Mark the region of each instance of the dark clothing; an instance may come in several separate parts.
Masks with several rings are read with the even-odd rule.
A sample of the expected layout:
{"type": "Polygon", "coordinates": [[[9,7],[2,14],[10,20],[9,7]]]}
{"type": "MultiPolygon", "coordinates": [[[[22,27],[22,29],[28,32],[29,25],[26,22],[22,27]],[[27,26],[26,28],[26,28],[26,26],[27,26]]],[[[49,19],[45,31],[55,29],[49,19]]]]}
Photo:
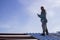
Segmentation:
{"type": "Polygon", "coordinates": [[[47,23],[46,12],[44,11],[46,10],[42,11],[40,17],[41,15],[41,22],[43,22],[47,23]]]}
{"type": "Polygon", "coordinates": [[[41,22],[43,22],[47,23],[46,12],[44,11],[42,11],[40,16],[38,13],[38,17],[42,18],[41,19],[41,22]]]}
{"type": "Polygon", "coordinates": [[[41,15],[37,14],[39,15],[37,16],[41,18],[42,25],[43,33],[44,35],[46,31],[47,36],[48,34],[47,23],[46,13],[45,10],[42,10],[41,13],[41,15]]]}
{"type": "Polygon", "coordinates": [[[43,33],[44,35],[46,31],[47,36],[48,34],[47,23],[46,25],[47,21],[46,14],[45,10],[42,10],[41,15],[41,19],[42,25],[43,33]]]}

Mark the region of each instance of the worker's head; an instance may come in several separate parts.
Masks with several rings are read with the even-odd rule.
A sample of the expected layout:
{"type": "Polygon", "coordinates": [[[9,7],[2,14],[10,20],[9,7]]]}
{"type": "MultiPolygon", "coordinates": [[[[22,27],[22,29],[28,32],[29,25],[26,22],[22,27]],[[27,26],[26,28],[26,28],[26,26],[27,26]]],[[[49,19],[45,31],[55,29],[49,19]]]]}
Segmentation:
{"type": "Polygon", "coordinates": [[[41,6],[41,10],[44,10],[44,8],[45,7],[41,6]]]}

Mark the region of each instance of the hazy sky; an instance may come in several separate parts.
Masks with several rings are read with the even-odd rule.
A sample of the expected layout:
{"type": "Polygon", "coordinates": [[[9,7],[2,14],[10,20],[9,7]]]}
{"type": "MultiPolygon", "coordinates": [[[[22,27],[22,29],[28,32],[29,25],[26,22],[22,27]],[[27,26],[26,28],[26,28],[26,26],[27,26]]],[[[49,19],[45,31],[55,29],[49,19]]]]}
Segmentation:
{"type": "Polygon", "coordinates": [[[38,32],[36,33],[40,32],[41,34],[42,30],[41,23],[40,21],[40,18],[38,18],[37,13],[41,14],[39,13],[41,12],[40,7],[43,5],[45,8],[47,13],[47,17],[48,21],[47,25],[49,32],[55,32],[60,31],[60,0],[0,0],[0,32],[16,32],[23,33],[21,32],[25,33],[29,32],[28,33],[32,32],[30,33],[35,32],[33,33],[38,32]]]}

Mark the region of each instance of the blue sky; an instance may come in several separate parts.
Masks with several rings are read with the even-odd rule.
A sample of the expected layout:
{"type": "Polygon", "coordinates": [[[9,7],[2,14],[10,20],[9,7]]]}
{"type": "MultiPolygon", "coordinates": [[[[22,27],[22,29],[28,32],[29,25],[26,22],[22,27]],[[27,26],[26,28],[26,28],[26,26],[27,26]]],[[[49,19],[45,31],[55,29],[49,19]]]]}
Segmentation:
{"type": "Polygon", "coordinates": [[[45,1],[41,0],[0,0],[0,32],[10,32],[11,33],[12,32],[17,33],[15,32],[19,33],[23,33],[30,32],[28,33],[33,32],[35,33],[36,31],[37,33],[40,32],[41,34],[42,30],[41,25],[40,18],[37,17],[37,13],[41,14],[40,13],[40,10],[41,12],[40,7],[43,5],[44,6],[47,12],[47,17],[48,21],[47,25],[49,32],[55,32],[60,31],[60,18],[59,20],[60,16],[60,10],[59,12],[60,8],[60,0],[43,0],[45,1]]]}

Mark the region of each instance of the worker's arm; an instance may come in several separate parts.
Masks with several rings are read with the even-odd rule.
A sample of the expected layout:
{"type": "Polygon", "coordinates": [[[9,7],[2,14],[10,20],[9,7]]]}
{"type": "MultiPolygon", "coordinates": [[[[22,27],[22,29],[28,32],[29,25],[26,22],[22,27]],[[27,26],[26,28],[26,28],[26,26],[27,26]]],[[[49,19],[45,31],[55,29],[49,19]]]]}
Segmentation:
{"type": "Polygon", "coordinates": [[[40,14],[37,14],[39,18],[42,18],[40,14]]]}

